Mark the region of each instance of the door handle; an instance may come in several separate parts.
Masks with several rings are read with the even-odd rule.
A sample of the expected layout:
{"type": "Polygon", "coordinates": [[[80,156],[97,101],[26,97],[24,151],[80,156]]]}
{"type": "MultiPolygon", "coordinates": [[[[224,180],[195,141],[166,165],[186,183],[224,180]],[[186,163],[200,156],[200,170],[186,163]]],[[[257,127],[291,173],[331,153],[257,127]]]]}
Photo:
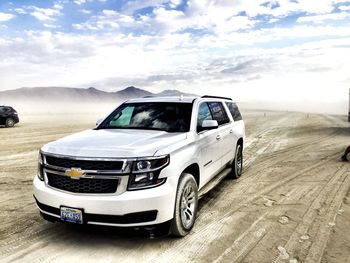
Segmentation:
{"type": "Polygon", "coordinates": [[[233,130],[231,128],[230,133],[233,133],[233,130]]]}
{"type": "Polygon", "coordinates": [[[221,139],[221,135],[217,135],[216,138],[216,140],[220,140],[221,139]]]}

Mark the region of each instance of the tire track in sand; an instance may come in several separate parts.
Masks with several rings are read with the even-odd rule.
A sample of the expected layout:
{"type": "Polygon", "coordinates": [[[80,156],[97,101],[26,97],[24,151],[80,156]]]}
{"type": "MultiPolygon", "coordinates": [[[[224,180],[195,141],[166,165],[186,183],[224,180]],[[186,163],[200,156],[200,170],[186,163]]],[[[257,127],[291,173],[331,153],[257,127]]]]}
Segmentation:
{"type": "Polygon", "coordinates": [[[179,258],[179,262],[186,260],[191,260],[191,257],[183,258],[180,259],[178,252],[187,249],[185,248],[191,246],[193,247],[198,246],[192,250],[192,255],[199,255],[201,250],[206,247],[207,244],[220,237],[220,230],[227,220],[231,217],[240,209],[244,207],[247,203],[251,203],[258,199],[262,196],[285,184],[306,173],[319,167],[324,165],[332,160],[333,156],[326,160],[322,160],[279,181],[271,184],[257,192],[256,194],[250,197],[243,197],[235,203],[229,211],[219,215],[212,215],[211,220],[208,224],[202,225],[200,220],[195,223],[197,223],[194,231],[184,238],[180,240],[174,241],[171,247],[160,254],[155,262],[163,262],[170,258],[179,258]]]}
{"type": "MultiPolygon", "coordinates": [[[[337,213],[336,212],[340,206],[344,195],[349,187],[350,177],[346,176],[346,168],[344,164],[334,175],[321,190],[319,194],[309,207],[295,229],[284,247],[286,248],[287,252],[294,256],[298,256],[297,253],[301,249],[307,250],[307,248],[303,248],[301,242],[299,242],[301,236],[309,235],[309,230],[314,223],[317,217],[318,217],[317,210],[327,204],[327,214],[320,221],[315,223],[320,225],[318,226],[321,231],[318,231],[318,235],[315,237],[308,254],[307,260],[304,262],[320,262],[326,244],[327,244],[329,233],[331,229],[328,224],[332,217],[336,217],[337,213]],[[336,184],[337,180],[341,182],[339,185],[336,184]]],[[[278,254],[272,262],[275,263],[285,262],[278,254]]],[[[306,241],[304,244],[307,245],[306,241]]]]}

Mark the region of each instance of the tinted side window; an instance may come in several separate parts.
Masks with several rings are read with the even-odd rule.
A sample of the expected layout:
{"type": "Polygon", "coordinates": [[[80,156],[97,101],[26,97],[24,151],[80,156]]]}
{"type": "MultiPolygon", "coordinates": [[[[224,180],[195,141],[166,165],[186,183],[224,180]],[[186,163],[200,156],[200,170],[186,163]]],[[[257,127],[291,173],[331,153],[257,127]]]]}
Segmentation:
{"type": "Polygon", "coordinates": [[[242,120],[242,117],[240,112],[236,104],[231,102],[225,102],[235,122],[236,121],[242,120]]]}
{"type": "Polygon", "coordinates": [[[9,112],[8,108],[6,107],[0,107],[0,113],[5,113],[9,112]]]}
{"type": "Polygon", "coordinates": [[[206,120],[211,120],[213,119],[209,108],[207,103],[201,103],[198,112],[197,126],[200,127],[203,121],[206,120]]]}
{"type": "Polygon", "coordinates": [[[220,125],[230,122],[229,121],[229,119],[227,115],[225,109],[224,111],[223,105],[219,102],[210,102],[208,103],[214,120],[217,120],[219,126],[220,125]]]}

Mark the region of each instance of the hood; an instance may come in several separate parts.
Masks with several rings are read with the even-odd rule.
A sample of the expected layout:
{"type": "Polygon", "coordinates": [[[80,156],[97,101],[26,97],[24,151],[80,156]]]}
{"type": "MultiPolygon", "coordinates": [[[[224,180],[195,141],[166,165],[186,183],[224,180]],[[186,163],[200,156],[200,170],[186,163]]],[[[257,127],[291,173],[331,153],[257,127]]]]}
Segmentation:
{"type": "Polygon", "coordinates": [[[175,143],[186,139],[186,133],[169,133],[162,131],[149,130],[115,129],[102,129],[98,130],[88,130],[71,135],[50,143],[42,147],[42,151],[45,153],[82,157],[139,157],[152,156],[159,150],[175,143]]]}

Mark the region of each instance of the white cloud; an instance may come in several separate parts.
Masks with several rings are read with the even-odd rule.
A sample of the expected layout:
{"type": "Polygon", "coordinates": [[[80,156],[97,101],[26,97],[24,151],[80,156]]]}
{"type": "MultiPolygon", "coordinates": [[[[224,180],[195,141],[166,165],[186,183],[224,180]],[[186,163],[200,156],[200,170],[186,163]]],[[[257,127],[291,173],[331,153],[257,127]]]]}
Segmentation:
{"type": "Polygon", "coordinates": [[[73,2],[78,5],[82,5],[88,2],[98,1],[99,2],[106,2],[109,0],[74,0],[73,2]]]}
{"type": "Polygon", "coordinates": [[[10,20],[14,18],[15,16],[15,15],[7,13],[0,12],[0,22],[5,22],[10,20]]]}
{"type": "Polygon", "coordinates": [[[61,26],[52,24],[45,24],[44,22],[43,26],[46,28],[49,28],[54,29],[61,28],[61,26]]]}
{"type": "MultiPolygon", "coordinates": [[[[82,23],[73,25],[75,29],[96,30],[107,29],[111,30],[115,29],[123,31],[123,28],[133,31],[136,29],[142,30],[144,34],[165,34],[187,30],[202,30],[207,33],[222,34],[253,28],[259,21],[254,18],[258,15],[268,15],[270,23],[278,22],[281,18],[295,12],[301,12],[321,14],[320,16],[312,16],[321,21],[322,18],[327,19],[342,19],[345,15],[327,14],[323,13],[334,9],[334,4],[339,1],[327,0],[315,7],[305,0],[301,0],[297,2],[292,2],[285,0],[274,1],[266,5],[266,0],[258,0],[254,2],[248,1],[234,1],[218,0],[214,1],[208,0],[189,0],[187,3],[187,8],[183,11],[168,8],[164,3],[168,3],[170,7],[174,7],[182,2],[179,0],[167,0],[147,1],[134,0],[128,2],[123,6],[122,11],[108,10],[103,10],[103,15],[94,16],[82,23]],[[127,15],[146,7],[153,7],[153,13],[134,17],[127,15]],[[247,16],[242,13],[244,10],[247,16]]],[[[82,0],[85,1],[94,1],[92,0],[82,0]]]]}
{"type": "Polygon", "coordinates": [[[27,14],[27,11],[25,9],[21,8],[15,8],[14,11],[19,14],[27,14]]]}
{"type": "Polygon", "coordinates": [[[127,1],[123,7],[122,11],[125,13],[130,14],[131,14],[138,10],[148,7],[158,7],[162,5],[164,3],[168,1],[166,0],[130,0],[132,1],[127,1]]]}
{"type": "Polygon", "coordinates": [[[75,24],[71,25],[76,29],[81,30],[97,30],[106,29],[115,30],[121,27],[122,26],[127,27],[134,26],[136,22],[132,16],[125,15],[113,10],[102,10],[102,14],[100,15],[91,17],[88,21],[79,24],[75,24]]]}
{"type": "Polygon", "coordinates": [[[38,33],[32,32],[24,38],[13,40],[4,38],[0,43],[0,69],[8,70],[14,66],[19,73],[17,77],[23,81],[23,85],[53,85],[57,84],[72,85],[79,85],[93,83],[100,80],[123,76],[125,83],[133,84],[134,79],[141,79],[144,86],[150,88],[156,88],[161,86],[174,85],[185,89],[189,84],[204,83],[208,86],[215,85],[217,81],[241,83],[248,82],[254,79],[277,75],[300,74],[312,74],[316,76],[319,72],[328,77],[332,72],[335,81],[346,75],[349,69],[347,62],[350,58],[341,46],[350,45],[350,38],[328,41],[317,41],[310,43],[286,48],[266,49],[254,49],[246,47],[245,49],[229,49],[221,48],[219,52],[214,52],[217,48],[213,48],[211,52],[207,51],[208,46],[196,43],[188,34],[174,34],[153,37],[141,36],[105,35],[101,37],[44,32],[38,33]],[[39,69],[41,78],[30,79],[21,77],[28,67],[39,69]]]}
{"type": "MultiPolygon", "coordinates": [[[[56,16],[61,15],[60,9],[51,8],[41,8],[34,6],[30,8],[34,10],[30,14],[36,18],[41,21],[54,21],[56,16]]],[[[57,6],[55,7],[57,8],[57,6]]]]}
{"type": "Polygon", "coordinates": [[[175,10],[170,10],[162,6],[160,7],[156,7],[153,11],[152,17],[141,17],[142,21],[144,25],[150,25],[149,27],[152,31],[160,34],[164,34],[186,30],[202,30],[208,33],[225,33],[250,28],[256,23],[246,15],[237,15],[238,11],[234,11],[227,5],[214,5],[209,2],[201,1],[188,1],[188,7],[185,11],[175,10]]]}
{"type": "Polygon", "coordinates": [[[58,3],[54,4],[53,8],[57,10],[62,10],[63,9],[63,5],[61,4],[56,4],[58,3]]]}
{"type": "Polygon", "coordinates": [[[78,5],[81,5],[86,3],[86,0],[74,0],[74,3],[78,5]]]}
{"type": "Polygon", "coordinates": [[[350,6],[348,5],[346,6],[339,6],[339,9],[342,11],[350,11],[350,6]]]}
{"type": "Polygon", "coordinates": [[[170,0],[170,3],[169,3],[172,8],[174,8],[181,4],[182,2],[182,0],[170,0]]]}
{"type": "Polygon", "coordinates": [[[341,20],[346,18],[350,16],[350,14],[343,12],[341,13],[324,14],[320,15],[310,16],[299,17],[297,20],[297,22],[301,23],[305,22],[322,23],[326,21],[327,20],[341,20]]]}
{"type": "Polygon", "coordinates": [[[91,10],[83,9],[78,10],[82,13],[86,14],[90,14],[93,12],[91,10]]]}

